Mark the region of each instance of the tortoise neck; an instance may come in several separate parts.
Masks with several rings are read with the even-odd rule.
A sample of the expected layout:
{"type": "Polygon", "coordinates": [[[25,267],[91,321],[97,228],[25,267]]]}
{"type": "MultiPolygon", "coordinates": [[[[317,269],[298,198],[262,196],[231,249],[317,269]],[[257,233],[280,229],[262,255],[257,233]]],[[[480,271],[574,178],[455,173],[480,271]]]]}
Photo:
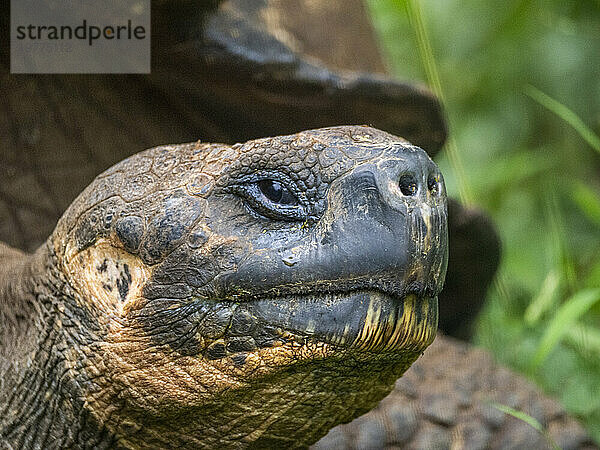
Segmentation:
{"type": "Polygon", "coordinates": [[[59,294],[63,283],[55,269],[55,258],[48,245],[44,245],[35,254],[26,254],[0,243],[0,441],[9,444],[14,448],[81,447],[114,444],[113,439],[85,410],[81,392],[80,380],[68,376],[77,366],[86,362],[72,351],[77,345],[64,330],[69,327],[68,316],[62,312],[70,307],[59,294]]]}
{"type": "Polygon", "coordinates": [[[39,316],[31,284],[32,267],[35,256],[21,252],[0,242],[0,358],[8,357],[11,361],[21,357],[26,350],[23,339],[29,341],[34,338],[35,330],[31,329],[39,316]]]}

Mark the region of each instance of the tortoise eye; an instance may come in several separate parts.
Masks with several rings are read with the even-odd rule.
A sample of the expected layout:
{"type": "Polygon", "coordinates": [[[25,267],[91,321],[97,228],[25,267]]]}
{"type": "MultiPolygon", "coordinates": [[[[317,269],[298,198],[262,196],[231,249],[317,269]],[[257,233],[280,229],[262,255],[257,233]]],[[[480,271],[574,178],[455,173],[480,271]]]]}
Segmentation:
{"type": "Polygon", "coordinates": [[[266,179],[258,182],[258,187],[265,198],[274,203],[289,206],[294,206],[298,204],[298,200],[287,188],[277,181],[266,179]]]}
{"type": "Polygon", "coordinates": [[[249,177],[251,179],[241,180],[235,184],[229,187],[229,190],[242,198],[248,208],[259,215],[277,220],[292,221],[305,221],[308,215],[308,210],[306,202],[303,198],[303,192],[299,190],[292,180],[288,180],[280,174],[274,174],[272,177],[259,174],[249,177]],[[277,180],[278,177],[281,181],[277,180]]]}

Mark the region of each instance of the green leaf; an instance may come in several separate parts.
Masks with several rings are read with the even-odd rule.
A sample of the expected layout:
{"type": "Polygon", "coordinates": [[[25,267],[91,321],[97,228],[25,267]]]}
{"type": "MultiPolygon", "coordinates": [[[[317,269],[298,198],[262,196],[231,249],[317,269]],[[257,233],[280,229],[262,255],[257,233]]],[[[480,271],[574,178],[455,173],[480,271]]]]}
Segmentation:
{"type": "Polygon", "coordinates": [[[506,414],[510,415],[528,424],[545,437],[552,447],[554,449],[560,450],[560,448],[546,432],[541,424],[536,419],[525,413],[521,411],[516,410],[506,405],[501,404],[493,402],[489,402],[491,406],[506,414]]]}
{"type": "Polygon", "coordinates": [[[586,142],[600,154],[600,139],[580,118],[580,117],[567,107],[531,85],[526,86],[526,94],[543,106],[547,108],[573,127],[586,142]]]}
{"type": "Polygon", "coordinates": [[[589,220],[600,226],[600,196],[593,189],[581,182],[577,182],[574,187],[571,193],[573,200],[589,220]]]}
{"type": "Polygon", "coordinates": [[[569,247],[567,242],[562,211],[557,197],[557,193],[552,189],[549,183],[546,192],[546,211],[550,232],[550,246],[553,250],[556,263],[560,265],[562,279],[571,293],[577,291],[577,280],[575,264],[569,251],[569,247]]]}
{"type": "Polygon", "coordinates": [[[597,302],[600,300],[600,289],[585,289],[578,292],[568,299],[559,309],[546,329],[535,355],[532,360],[531,367],[532,370],[538,367],[548,355],[572,325],[597,302]]]}
{"type": "Polygon", "coordinates": [[[489,403],[495,408],[504,413],[512,416],[527,423],[536,430],[541,433],[545,432],[544,431],[543,426],[536,419],[521,411],[516,410],[506,405],[501,404],[493,402],[489,403]]]}
{"type": "Polygon", "coordinates": [[[600,257],[596,261],[591,264],[591,268],[588,272],[584,281],[584,286],[592,288],[600,287],[600,257]]]}
{"type": "Polygon", "coordinates": [[[576,324],[569,328],[566,335],[567,341],[580,351],[580,353],[592,356],[596,358],[600,358],[600,330],[596,327],[580,324],[576,324]]]}
{"type": "Polygon", "coordinates": [[[555,303],[560,285],[560,276],[556,270],[551,270],[546,277],[538,294],[530,303],[525,312],[524,317],[526,322],[530,327],[536,324],[544,313],[548,311],[555,303]]]}

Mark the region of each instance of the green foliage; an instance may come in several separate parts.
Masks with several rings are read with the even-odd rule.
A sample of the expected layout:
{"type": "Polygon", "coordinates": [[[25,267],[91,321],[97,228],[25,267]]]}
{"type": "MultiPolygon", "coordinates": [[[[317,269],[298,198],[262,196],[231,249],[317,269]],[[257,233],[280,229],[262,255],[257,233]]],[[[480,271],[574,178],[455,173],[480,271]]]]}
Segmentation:
{"type": "Polygon", "coordinates": [[[545,107],[553,112],[566,122],[570,124],[590,146],[600,153],[600,140],[588,126],[572,111],[568,108],[539,90],[532,86],[526,86],[526,93],[532,98],[545,107]]]}
{"type": "MultiPolygon", "coordinates": [[[[553,316],[544,333],[531,363],[532,369],[537,368],[540,364],[556,346],[565,333],[580,319],[583,314],[587,313],[596,302],[600,301],[600,289],[583,289],[565,301],[553,316]]],[[[587,345],[582,341],[582,346],[587,345]]]]}
{"type": "Polygon", "coordinates": [[[568,410],[582,418],[600,443],[600,256],[600,76],[600,3],[596,0],[507,0],[503,2],[482,2],[475,0],[367,0],[391,72],[401,78],[426,82],[444,101],[452,138],[438,161],[444,173],[449,193],[486,210],[494,219],[503,242],[503,260],[499,275],[478,325],[475,341],[491,350],[499,360],[529,375],[548,392],[560,399],[568,410]]]}
{"type": "Polygon", "coordinates": [[[556,270],[552,270],[548,274],[541,287],[539,292],[531,301],[525,310],[524,319],[528,326],[534,326],[539,322],[543,315],[548,313],[552,308],[556,306],[556,302],[558,298],[560,285],[560,275],[556,270]]]}
{"type": "Polygon", "coordinates": [[[593,222],[600,227],[600,197],[597,196],[595,191],[582,182],[576,182],[572,192],[572,198],[575,203],[589,220],[593,222]]]}

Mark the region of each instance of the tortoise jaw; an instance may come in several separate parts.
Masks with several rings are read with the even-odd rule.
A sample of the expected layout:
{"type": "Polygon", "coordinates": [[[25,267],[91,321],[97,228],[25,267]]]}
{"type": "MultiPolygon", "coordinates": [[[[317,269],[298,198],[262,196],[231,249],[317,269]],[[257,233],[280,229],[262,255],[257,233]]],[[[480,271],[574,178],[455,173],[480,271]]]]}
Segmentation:
{"type": "Polygon", "coordinates": [[[427,297],[410,294],[403,297],[398,297],[374,290],[363,290],[349,292],[274,298],[248,302],[247,307],[260,323],[267,323],[278,330],[281,338],[303,343],[315,341],[341,348],[360,352],[383,353],[395,353],[403,351],[421,352],[433,341],[437,328],[437,297],[427,297]]]}

